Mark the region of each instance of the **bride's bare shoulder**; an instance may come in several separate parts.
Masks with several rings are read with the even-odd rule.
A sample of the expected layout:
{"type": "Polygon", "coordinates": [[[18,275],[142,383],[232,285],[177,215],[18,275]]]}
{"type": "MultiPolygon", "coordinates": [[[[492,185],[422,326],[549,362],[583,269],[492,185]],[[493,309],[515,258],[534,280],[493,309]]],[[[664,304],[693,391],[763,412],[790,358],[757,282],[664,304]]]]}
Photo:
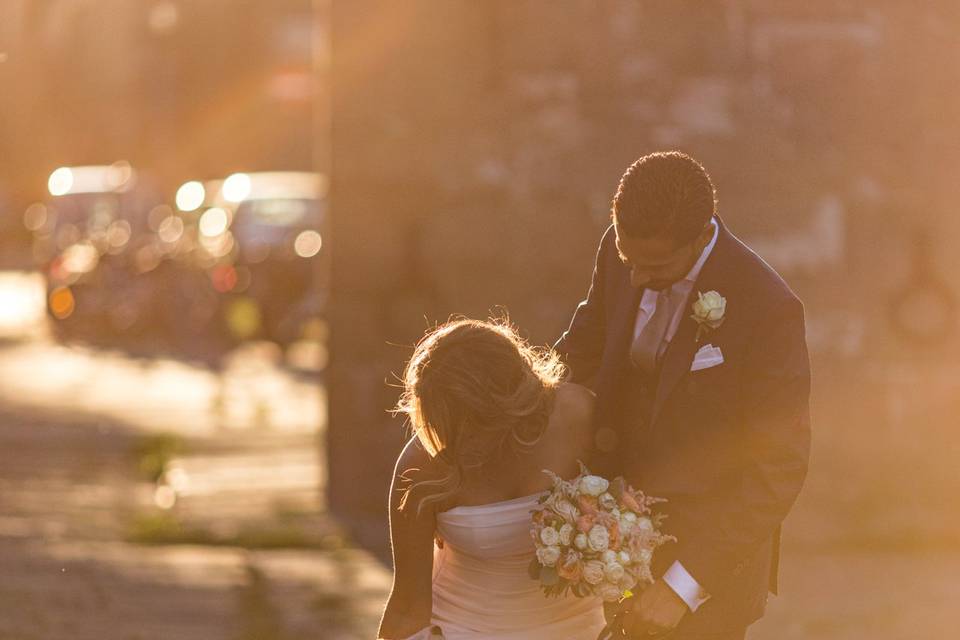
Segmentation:
{"type": "Polygon", "coordinates": [[[585,419],[589,420],[592,416],[596,401],[596,394],[588,388],[575,383],[566,382],[559,385],[557,389],[555,411],[563,413],[564,417],[581,420],[585,419]]]}
{"type": "Polygon", "coordinates": [[[413,436],[405,445],[398,458],[395,471],[395,475],[398,477],[404,476],[407,472],[414,471],[429,474],[434,470],[435,462],[424,448],[417,437],[413,436]]]}
{"type": "Polygon", "coordinates": [[[557,389],[553,417],[553,421],[562,424],[565,429],[578,435],[588,436],[591,428],[596,400],[596,396],[593,391],[581,385],[567,382],[560,385],[557,389]]]}

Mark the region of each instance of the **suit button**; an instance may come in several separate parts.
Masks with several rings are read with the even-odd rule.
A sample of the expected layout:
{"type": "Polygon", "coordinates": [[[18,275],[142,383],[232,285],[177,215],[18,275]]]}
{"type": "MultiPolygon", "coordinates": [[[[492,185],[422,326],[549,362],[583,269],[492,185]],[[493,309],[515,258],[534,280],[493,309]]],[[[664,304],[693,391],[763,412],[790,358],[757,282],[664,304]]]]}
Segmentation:
{"type": "Polygon", "coordinates": [[[745,563],[741,561],[736,566],[733,571],[733,575],[736,576],[740,576],[742,573],[745,567],[745,563]]]}
{"type": "Polygon", "coordinates": [[[612,428],[606,427],[598,429],[595,435],[595,443],[599,451],[606,453],[613,452],[616,448],[618,440],[618,435],[612,428]]]}

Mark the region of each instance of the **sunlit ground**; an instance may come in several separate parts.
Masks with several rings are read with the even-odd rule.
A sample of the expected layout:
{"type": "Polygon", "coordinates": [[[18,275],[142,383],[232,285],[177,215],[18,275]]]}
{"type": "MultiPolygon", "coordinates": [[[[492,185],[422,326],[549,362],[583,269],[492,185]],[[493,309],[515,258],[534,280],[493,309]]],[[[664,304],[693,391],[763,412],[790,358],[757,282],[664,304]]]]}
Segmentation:
{"type": "Polygon", "coordinates": [[[316,636],[318,628],[344,640],[371,637],[388,582],[388,571],[365,553],[347,549],[345,535],[324,512],[325,476],[321,444],[325,423],[325,394],[317,378],[294,373],[285,366],[279,348],[267,343],[248,344],[227,355],[220,370],[172,358],[133,358],[123,352],[55,343],[47,326],[44,279],[31,273],[0,273],[0,562],[0,638],[142,638],[282,640],[316,636]]]}
{"type": "Polygon", "coordinates": [[[225,431],[244,431],[259,429],[288,433],[310,433],[322,427],[323,391],[318,385],[304,382],[280,369],[272,345],[252,345],[232,355],[225,370],[218,372],[169,359],[134,360],[122,353],[59,345],[44,339],[10,345],[0,353],[0,401],[22,407],[49,407],[121,421],[133,428],[149,432],[171,432],[185,435],[210,436],[225,431]]]}
{"type": "Polygon", "coordinates": [[[862,640],[868,638],[888,640],[906,640],[956,637],[960,617],[955,604],[960,591],[956,581],[960,570],[960,551],[939,549],[906,551],[825,547],[817,549],[788,549],[784,555],[782,589],[782,596],[770,598],[767,616],[752,628],[749,640],[862,640]]]}

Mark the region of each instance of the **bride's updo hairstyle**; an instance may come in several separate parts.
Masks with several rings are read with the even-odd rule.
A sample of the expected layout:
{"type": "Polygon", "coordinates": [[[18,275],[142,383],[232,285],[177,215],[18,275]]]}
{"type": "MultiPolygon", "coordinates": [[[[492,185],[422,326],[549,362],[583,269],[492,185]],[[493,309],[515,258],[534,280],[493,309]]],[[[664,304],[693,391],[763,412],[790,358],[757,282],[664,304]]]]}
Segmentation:
{"type": "Polygon", "coordinates": [[[405,507],[411,492],[415,490],[419,499],[418,512],[428,505],[440,503],[454,494],[467,477],[481,477],[493,462],[524,453],[538,443],[544,432],[552,409],[555,390],[565,377],[565,369],[554,351],[529,346],[505,320],[488,322],[461,318],[429,330],[418,344],[403,375],[404,389],[396,411],[406,414],[416,436],[429,454],[441,462],[443,477],[414,482],[403,497],[401,508],[405,507]]]}

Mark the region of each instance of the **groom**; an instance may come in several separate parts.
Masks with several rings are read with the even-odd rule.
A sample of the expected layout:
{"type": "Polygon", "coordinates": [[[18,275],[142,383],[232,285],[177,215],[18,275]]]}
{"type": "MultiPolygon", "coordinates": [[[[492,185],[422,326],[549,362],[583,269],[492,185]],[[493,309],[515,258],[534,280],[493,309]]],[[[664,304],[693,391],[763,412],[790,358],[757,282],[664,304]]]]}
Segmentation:
{"type": "Polygon", "coordinates": [[[776,593],[781,523],[794,502],[806,475],[809,449],[809,369],[802,304],[777,273],[727,229],[717,212],[714,187],[706,171],[696,160],[680,152],[650,154],[634,162],[622,177],[612,207],[613,223],[601,240],[590,288],[556,347],[572,370],[572,379],[593,388],[598,394],[595,444],[604,473],[623,473],[630,485],[668,501],[658,506],[668,516],[663,527],[678,540],[659,549],[654,558],[654,584],[623,604],[623,626],[632,637],[670,636],[671,640],[742,640],[748,626],[763,615],[768,590],[776,593]]]}

